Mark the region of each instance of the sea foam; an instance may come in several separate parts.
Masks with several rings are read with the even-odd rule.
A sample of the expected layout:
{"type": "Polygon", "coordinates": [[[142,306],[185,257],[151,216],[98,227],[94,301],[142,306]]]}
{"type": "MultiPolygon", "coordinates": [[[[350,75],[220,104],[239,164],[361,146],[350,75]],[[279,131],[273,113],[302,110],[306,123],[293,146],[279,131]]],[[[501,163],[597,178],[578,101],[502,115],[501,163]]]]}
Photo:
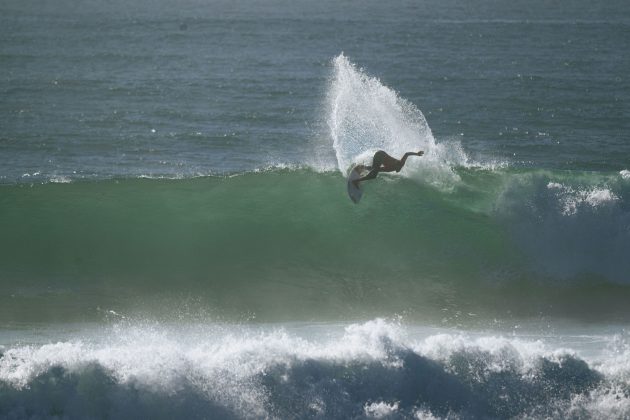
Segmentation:
{"type": "Polygon", "coordinates": [[[572,215],[578,212],[578,209],[584,205],[587,205],[593,208],[613,203],[619,200],[619,197],[613,193],[610,189],[597,187],[584,189],[577,189],[555,182],[549,182],[546,187],[551,191],[556,192],[558,200],[562,208],[562,214],[567,215],[572,215]]]}
{"type": "Polygon", "coordinates": [[[45,418],[50,416],[87,417],[96,415],[120,418],[148,417],[227,418],[267,417],[271,418],[304,417],[338,418],[359,417],[381,418],[396,415],[409,418],[562,416],[577,413],[587,416],[629,415],[630,400],[623,394],[630,371],[618,369],[614,376],[609,373],[606,352],[587,360],[573,350],[559,350],[546,345],[543,338],[522,338],[420,329],[377,318],[362,324],[317,326],[272,325],[255,327],[223,325],[119,325],[109,330],[84,334],[82,339],[41,345],[11,346],[0,357],[0,411],[6,416],[21,417],[24,413],[45,418]],[[615,395],[614,404],[609,404],[611,391],[615,395]]]}

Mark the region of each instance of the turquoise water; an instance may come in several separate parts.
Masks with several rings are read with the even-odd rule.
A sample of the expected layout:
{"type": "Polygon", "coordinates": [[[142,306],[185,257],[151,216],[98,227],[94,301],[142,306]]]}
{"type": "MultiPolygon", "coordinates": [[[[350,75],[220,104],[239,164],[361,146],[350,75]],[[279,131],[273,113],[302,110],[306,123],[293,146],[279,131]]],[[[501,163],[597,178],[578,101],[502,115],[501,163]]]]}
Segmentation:
{"type": "Polygon", "coordinates": [[[93,319],[103,316],[94,308],[105,307],[127,313],[147,309],[160,316],[166,299],[172,309],[194,298],[199,305],[233,317],[252,313],[265,320],[343,319],[403,312],[414,319],[441,321],[445,308],[500,318],[510,311],[531,318],[541,314],[627,321],[629,235],[617,229],[630,223],[622,198],[630,186],[618,173],[605,174],[465,169],[452,173],[461,179],[453,191],[442,192],[414,178],[384,178],[365,186],[365,200],[354,207],[346,197],[344,179],[336,173],[317,173],[309,169],[276,169],[230,177],[206,177],[183,180],[124,179],[56,184],[3,186],[2,209],[2,275],[4,291],[0,313],[4,322],[93,319]],[[580,305],[589,305],[591,311],[584,313],[580,305]]]}
{"type": "Polygon", "coordinates": [[[0,365],[0,418],[627,418],[630,414],[629,385],[630,249],[629,43],[630,9],[624,2],[431,2],[184,1],[140,0],[133,2],[4,2],[0,7],[0,365]],[[384,174],[365,184],[363,200],[355,206],[347,197],[345,176],[352,163],[367,162],[379,148],[397,157],[408,151],[425,150],[423,158],[411,157],[400,174],[384,174]]]}

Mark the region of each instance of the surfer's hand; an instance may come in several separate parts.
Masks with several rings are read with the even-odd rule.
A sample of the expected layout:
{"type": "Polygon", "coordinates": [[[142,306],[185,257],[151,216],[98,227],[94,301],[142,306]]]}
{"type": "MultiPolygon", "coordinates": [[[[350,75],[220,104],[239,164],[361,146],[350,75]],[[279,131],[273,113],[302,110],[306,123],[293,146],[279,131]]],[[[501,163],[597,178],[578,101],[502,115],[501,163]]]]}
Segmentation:
{"type": "Polygon", "coordinates": [[[417,154],[417,156],[422,156],[424,155],[424,151],[418,151],[417,154]]]}

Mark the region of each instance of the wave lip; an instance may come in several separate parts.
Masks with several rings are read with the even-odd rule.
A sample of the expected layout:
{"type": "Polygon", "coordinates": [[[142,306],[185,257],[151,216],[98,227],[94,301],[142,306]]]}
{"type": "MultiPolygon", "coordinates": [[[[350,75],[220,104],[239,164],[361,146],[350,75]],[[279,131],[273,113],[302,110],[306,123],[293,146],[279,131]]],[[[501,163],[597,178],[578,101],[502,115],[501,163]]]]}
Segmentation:
{"type": "Polygon", "coordinates": [[[584,190],[575,190],[572,188],[556,182],[549,182],[546,187],[551,191],[556,191],[559,195],[558,199],[562,204],[562,215],[573,215],[577,213],[578,208],[586,204],[593,208],[606,205],[618,201],[620,198],[607,188],[595,188],[584,190]]]}
{"type": "Polygon", "coordinates": [[[0,357],[0,412],[9,417],[34,416],[135,418],[139,417],[304,418],[377,418],[385,416],[444,418],[589,417],[628,416],[630,411],[627,383],[630,371],[617,369],[613,376],[607,370],[618,363],[605,357],[590,362],[572,351],[551,348],[539,341],[491,336],[473,336],[461,333],[432,333],[414,339],[410,330],[394,322],[377,319],[361,324],[348,325],[343,331],[331,325],[324,335],[276,327],[256,329],[224,325],[170,328],[157,325],[116,327],[98,341],[81,340],[38,346],[16,346],[5,350],[0,357]]]}

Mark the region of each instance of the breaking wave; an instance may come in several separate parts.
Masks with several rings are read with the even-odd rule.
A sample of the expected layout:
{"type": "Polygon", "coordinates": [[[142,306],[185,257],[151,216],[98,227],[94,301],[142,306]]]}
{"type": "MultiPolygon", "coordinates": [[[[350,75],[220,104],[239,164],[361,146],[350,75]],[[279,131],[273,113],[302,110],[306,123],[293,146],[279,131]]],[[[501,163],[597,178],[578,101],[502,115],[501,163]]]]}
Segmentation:
{"type": "Polygon", "coordinates": [[[604,174],[454,168],[460,182],[449,193],[411,177],[381,177],[365,185],[364,200],[356,206],[346,196],[344,179],[337,174],[287,168],[223,177],[211,177],[179,180],[145,179],[2,186],[0,214],[0,281],[6,293],[0,299],[0,319],[28,319],[32,316],[55,317],[71,312],[96,314],[94,308],[112,305],[133,306],[166,296],[176,300],[192,297],[236,315],[255,314],[273,319],[325,317],[370,316],[405,312],[442,319],[444,307],[493,317],[508,310],[527,314],[554,313],[570,316],[630,316],[627,305],[630,282],[630,211],[627,201],[630,185],[616,173],[604,174]]]}
{"type": "MultiPolygon", "coordinates": [[[[0,357],[0,413],[7,418],[31,417],[168,418],[474,418],[622,418],[630,415],[626,341],[625,365],[617,358],[607,358],[604,353],[592,361],[571,350],[551,350],[539,340],[425,331],[417,333],[396,323],[377,319],[361,324],[328,327],[324,336],[314,327],[242,327],[230,325],[171,327],[156,325],[116,326],[92,341],[86,338],[42,345],[18,346],[6,349],[0,357]]],[[[620,350],[619,343],[609,336],[608,348],[611,352],[620,350]]]]}

